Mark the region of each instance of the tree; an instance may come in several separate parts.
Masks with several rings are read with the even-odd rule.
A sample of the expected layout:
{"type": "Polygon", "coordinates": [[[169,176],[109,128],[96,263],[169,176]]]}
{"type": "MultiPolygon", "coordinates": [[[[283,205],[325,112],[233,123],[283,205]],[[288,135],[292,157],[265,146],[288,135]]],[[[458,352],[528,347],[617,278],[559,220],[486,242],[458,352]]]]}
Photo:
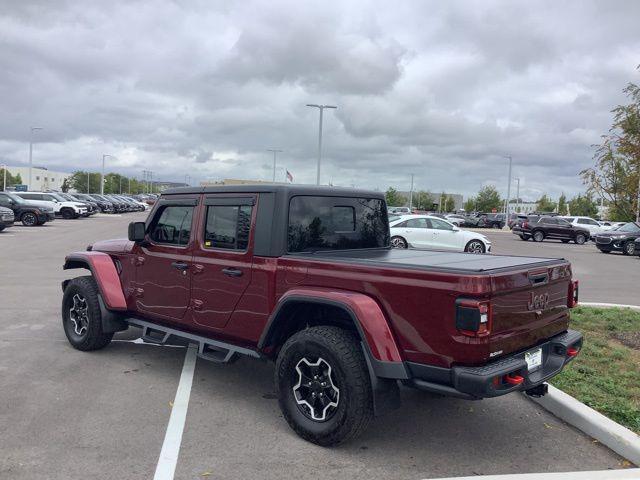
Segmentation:
{"type": "Polygon", "coordinates": [[[556,204],[544,193],[541,198],[537,202],[536,208],[538,212],[554,212],[556,208],[556,204]]]}
{"type": "Polygon", "coordinates": [[[70,187],[70,183],[68,178],[64,178],[62,186],[61,185],[62,192],[66,193],[69,191],[70,187]]]}
{"type": "Polygon", "coordinates": [[[594,156],[595,166],[580,172],[582,179],[588,187],[587,193],[593,193],[605,199],[609,206],[609,220],[628,221],[640,217],[640,86],[630,82],[623,90],[631,102],[626,105],[619,105],[612,110],[613,116],[613,123],[608,133],[602,136],[602,143],[596,147],[594,156]]]}
{"type": "Polygon", "coordinates": [[[464,209],[466,213],[473,212],[475,209],[475,199],[472,197],[470,197],[465,201],[463,209],[464,207],[464,209]]]}
{"type": "Polygon", "coordinates": [[[569,210],[571,215],[577,216],[581,216],[596,217],[598,213],[597,205],[589,194],[585,195],[579,195],[575,197],[569,201],[569,210]]]}
{"type": "Polygon", "coordinates": [[[445,211],[448,212],[454,212],[455,210],[455,199],[452,197],[454,196],[448,196],[445,203],[445,211]]]}
{"type": "Polygon", "coordinates": [[[494,185],[489,185],[482,188],[478,193],[476,199],[476,210],[479,212],[490,212],[495,208],[498,212],[502,207],[503,203],[497,190],[494,185]]]}
{"type": "Polygon", "coordinates": [[[414,196],[414,203],[415,207],[419,210],[431,210],[433,207],[434,200],[432,195],[428,192],[424,191],[419,191],[414,196]]]}
{"type": "Polygon", "coordinates": [[[567,215],[568,212],[567,207],[567,201],[566,197],[564,193],[562,193],[559,199],[558,204],[558,214],[561,215],[567,215]]]}
{"type": "Polygon", "coordinates": [[[385,193],[386,201],[388,206],[403,206],[408,203],[408,199],[404,195],[400,194],[397,190],[390,186],[385,193]]]}
{"type": "MultiPolygon", "coordinates": [[[[22,184],[22,180],[20,174],[14,175],[11,174],[7,168],[6,175],[6,187],[22,184]]],[[[0,168],[0,187],[4,185],[5,173],[4,168],[0,168]]]]}

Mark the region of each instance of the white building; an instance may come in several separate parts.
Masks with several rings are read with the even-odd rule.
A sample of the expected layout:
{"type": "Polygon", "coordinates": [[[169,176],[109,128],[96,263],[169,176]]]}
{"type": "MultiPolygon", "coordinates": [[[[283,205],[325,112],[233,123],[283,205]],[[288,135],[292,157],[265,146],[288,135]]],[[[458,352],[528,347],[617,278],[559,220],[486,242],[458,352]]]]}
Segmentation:
{"type": "Polygon", "coordinates": [[[20,174],[22,180],[22,184],[27,185],[30,191],[37,191],[54,190],[61,191],[64,179],[71,177],[71,173],[53,171],[42,167],[32,168],[32,185],[28,185],[29,181],[29,167],[23,167],[7,166],[7,171],[12,175],[20,174]]]}

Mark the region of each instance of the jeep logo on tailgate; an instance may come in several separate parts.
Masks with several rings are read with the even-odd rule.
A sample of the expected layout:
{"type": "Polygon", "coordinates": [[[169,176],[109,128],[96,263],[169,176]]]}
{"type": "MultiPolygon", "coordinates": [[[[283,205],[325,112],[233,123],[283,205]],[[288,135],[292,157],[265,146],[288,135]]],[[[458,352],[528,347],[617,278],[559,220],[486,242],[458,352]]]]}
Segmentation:
{"type": "Polygon", "coordinates": [[[550,297],[548,292],[542,293],[538,295],[531,291],[529,300],[527,306],[529,310],[545,310],[548,306],[550,297]]]}

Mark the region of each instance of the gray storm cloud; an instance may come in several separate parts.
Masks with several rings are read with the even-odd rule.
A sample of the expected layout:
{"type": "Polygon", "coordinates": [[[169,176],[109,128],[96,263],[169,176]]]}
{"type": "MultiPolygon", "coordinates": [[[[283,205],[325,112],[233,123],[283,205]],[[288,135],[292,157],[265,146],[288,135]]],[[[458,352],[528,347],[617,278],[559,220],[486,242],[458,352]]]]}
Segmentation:
{"type": "Polygon", "coordinates": [[[141,0],[134,2],[0,2],[0,163],[23,164],[27,161],[29,126],[45,127],[38,134],[33,163],[59,169],[98,169],[102,152],[115,155],[110,168],[131,176],[152,168],[158,178],[181,180],[186,173],[196,180],[230,177],[271,178],[269,147],[281,148],[279,163],[293,173],[296,182],[314,182],[318,111],[304,107],[306,103],[333,103],[340,107],[325,116],[323,182],[385,189],[389,184],[406,190],[412,172],[419,188],[473,194],[482,184],[493,183],[506,191],[506,164],[503,155],[512,154],[524,196],[534,199],[541,193],[576,193],[582,188],[576,173],[591,164],[592,146],[609,127],[612,107],[625,100],[620,91],[628,81],[639,81],[636,67],[640,62],[640,36],[637,32],[638,2],[546,2],[531,4],[507,2],[286,2],[182,2],[141,0]]]}

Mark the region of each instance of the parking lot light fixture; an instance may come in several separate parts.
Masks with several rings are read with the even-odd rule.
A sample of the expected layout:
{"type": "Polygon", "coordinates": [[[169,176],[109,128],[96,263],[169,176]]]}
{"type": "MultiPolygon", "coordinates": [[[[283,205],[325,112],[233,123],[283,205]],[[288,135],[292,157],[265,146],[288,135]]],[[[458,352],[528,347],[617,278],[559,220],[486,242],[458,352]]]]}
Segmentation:
{"type": "Polygon", "coordinates": [[[277,149],[268,149],[266,150],[273,153],[273,177],[272,182],[275,183],[276,179],[276,159],[277,153],[282,152],[283,152],[283,150],[277,149]]]}
{"type": "Polygon", "coordinates": [[[7,165],[5,164],[1,165],[1,166],[3,170],[3,190],[1,191],[6,191],[6,181],[7,165]]]}
{"type": "Polygon", "coordinates": [[[100,194],[103,195],[104,193],[105,171],[105,157],[109,157],[113,158],[113,156],[108,154],[103,154],[102,157],[102,168],[101,181],[100,194]]]}
{"type": "Polygon", "coordinates": [[[28,189],[32,191],[32,162],[33,142],[33,136],[35,131],[41,130],[44,128],[40,127],[30,127],[30,134],[29,157],[29,176],[28,189]]]}
{"type": "Polygon", "coordinates": [[[508,206],[510,198],[511,179],[512,177],[512,157],[510,156],[505,156],[503,157],[509,159],[508,180],[507,193],[507,197],[505,201],[505,206],[504,213],[505,211],[505,216],[508,215],[508,206]]]}
{"type": "Polygon", "coordinates": [[[337,109],[337,106],[328,105],[310,104],[305,105],[309,107],[314,107],[319,109],[319,123],[318,146],[317,174],[316,180],[316,184],[320,186],[320,173],[322,150],[322,140],[323,118],[323,110],[326,108],[333,109],[337,109]]]}

